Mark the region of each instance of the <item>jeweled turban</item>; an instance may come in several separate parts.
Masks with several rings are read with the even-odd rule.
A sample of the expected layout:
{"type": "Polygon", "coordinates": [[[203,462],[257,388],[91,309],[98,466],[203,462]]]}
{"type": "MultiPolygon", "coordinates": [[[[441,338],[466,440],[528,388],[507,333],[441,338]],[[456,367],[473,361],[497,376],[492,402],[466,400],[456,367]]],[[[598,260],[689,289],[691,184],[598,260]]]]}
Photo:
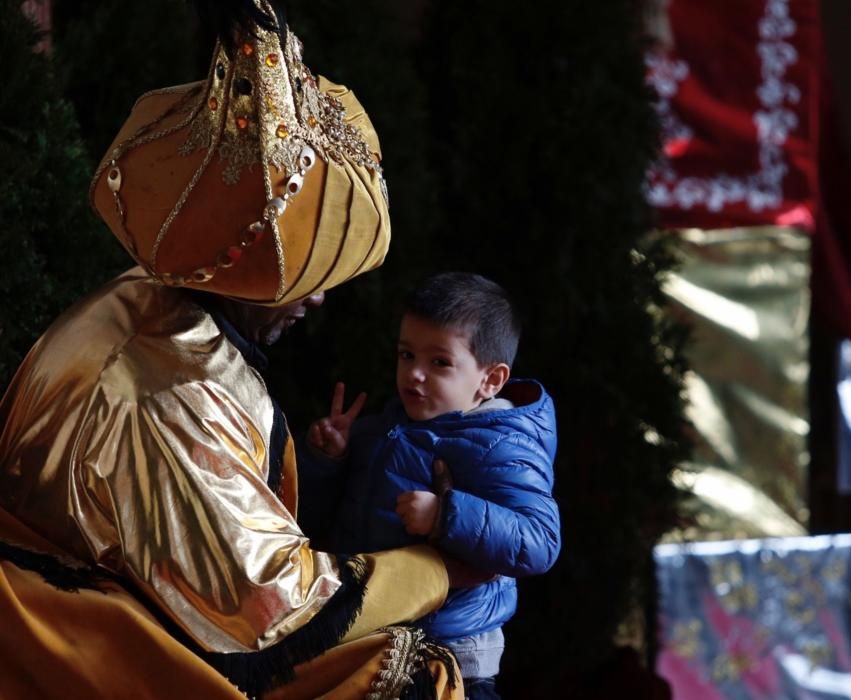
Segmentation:
{"type": "Polygon", "coordinates": [[[264,26],[251,20],[235,27],[229,40],[217,42],[207,81],[146,92],[136,103],[95,174],[90,193],[93,206],[137,262],[165,285],[190,287],[255,303],[280,304],[330,288],[383,263],[390,237],[386,190],[380,165],[380,146],[371,122],[352,92],[321,77],[315,78],[302,61],[302,44],[280,21],[267,1],[255,0],[254,8],[268,19],[264,26]]]}

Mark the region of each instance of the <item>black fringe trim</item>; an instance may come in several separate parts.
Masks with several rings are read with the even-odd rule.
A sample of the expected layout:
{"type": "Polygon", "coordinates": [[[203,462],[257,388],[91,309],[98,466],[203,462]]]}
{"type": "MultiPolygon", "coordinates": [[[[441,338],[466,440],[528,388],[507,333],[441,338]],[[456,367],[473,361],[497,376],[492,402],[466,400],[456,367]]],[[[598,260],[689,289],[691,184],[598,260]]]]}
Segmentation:
{"type": "Polygon", "coordinates": [[[265,691],[294,679],[294,667],[318,656],[336,645],[348,631],[361,610],[366,589],[367,568],[364,561],[357,558],[345,559],[340,556],[339,561],[342,585],[321,610],[306,624],[281,641],[263,650],[243,653],[222,653],[200,652],[201,657],[250,697],[260,697],[265,691]]]}
{"type": "Polygon", "coordinates": [[[0,541],[0,558],[8,561],[19,568],[35,572],[41,575],[46,582],[63,591],[76,593],[81,589],[93,590],[103,593],[100,583],[110,580],[108,576],[94,567],[82,564],[76,566],[63,562],[55,556],[36,552],[0,541]]]}
{"type": "Polygon", "coordinates": [[[457,684],[458,679],[455,672],[457,660],[453,652],[447,647],[430,637],[425,637],[420,643],[419,654],[424,662],[411,674],[412,682],[400,693],[400,700],[436,700],[436,680],[432,675],[427,664],[431,661],[438,661],[444,665],[448,676],[447,683],[453,690],[457,684]]]}
{"type": "Polygon", "coordinates": [[[399,700],[437,700],[435,680],[429,671],[428,667],[422,667],[411,674],[411,683],[404,688],[400,694],[399,700]]]}

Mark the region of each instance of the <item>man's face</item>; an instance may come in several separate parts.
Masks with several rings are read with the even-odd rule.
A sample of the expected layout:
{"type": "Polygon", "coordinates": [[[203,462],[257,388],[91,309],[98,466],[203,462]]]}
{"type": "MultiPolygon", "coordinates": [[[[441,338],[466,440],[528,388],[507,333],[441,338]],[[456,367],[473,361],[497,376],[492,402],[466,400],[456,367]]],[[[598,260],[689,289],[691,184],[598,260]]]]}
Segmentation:
{"type": "Polygon", "coordinates": [[[228,300],[223,305],[226,314],[231,322],[250,340],[256,343],[269,346],[277,342],[287,329],[305,316],[309,308],[321,305],[325,299],[324,291],[278,307],[268,307],[236,302],[228,300]]]}
{"type": "Polygon", "coordinates": [[[489,398],[487,387],[489,368],[480,366],[470,349],[469,334],[463,330],[444,327],[406,313],[401,323],[397,363],[397,389],[407,415],[413,420],[426,420],[451,411],[467,411],[479,405],[483,398],[489,398]]]}

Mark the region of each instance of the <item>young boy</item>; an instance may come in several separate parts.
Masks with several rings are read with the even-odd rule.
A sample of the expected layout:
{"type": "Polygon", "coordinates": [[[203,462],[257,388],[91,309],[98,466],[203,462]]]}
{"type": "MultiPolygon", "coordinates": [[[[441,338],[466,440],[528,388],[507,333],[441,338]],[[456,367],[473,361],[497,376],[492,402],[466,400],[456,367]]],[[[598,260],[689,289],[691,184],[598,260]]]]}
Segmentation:
{"type": "Polygon", "coordinates": [[[476,587],[451,590],[443,608],[417,622],[431,636],[449,645],[456,652],[469,698],[497,698],[494,685],[504,644],[501,627],[516,612],[516,576],[540,574],[552,567],[560,548],[559,514],[552,493],[556,430],[553,402],[539,383],[529,380],[508,381],[519,338],[519,321],[502,287],[475,274],[443,273],[429,279],[409,297],[401,324],[397,363],[397,398],[379,415],[356,420],[366,397],[361,393],[348,411],[343,411],[344,385],[336,385],[330,415],[309,426],[308,447],[300,457],[301,524],[307,534],[341,552],[368,552],[429,541],[449,555],[495,576],[476,587]],[[440,497],[431,490],[434,459],[443,460],[451,476],[452,487],[440,497]]]}

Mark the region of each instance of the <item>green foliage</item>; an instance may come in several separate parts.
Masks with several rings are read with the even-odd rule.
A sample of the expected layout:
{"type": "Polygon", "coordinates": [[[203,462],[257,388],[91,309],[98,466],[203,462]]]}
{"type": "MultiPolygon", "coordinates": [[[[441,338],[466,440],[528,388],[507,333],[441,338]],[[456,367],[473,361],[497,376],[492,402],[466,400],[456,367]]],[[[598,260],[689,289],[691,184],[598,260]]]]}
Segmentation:
{"type": "Polygon", "coordinates": [[[148,0],[141,2],[86,0],[63,2],[54,2],[53,18],[56,73],[65,96],[73,102],[91,158],[97,163],[106,151],[137,98],[148,90],[198,80],[205,75],[211,52],[199,47],[197,22],[186,3],[173,0],[148,0]]]}
{"type": "Polygon", "coordinates": [[[76,300],[82,293],[115,272],[123,256],[116,244],[100,229],[88,207],[86,196],[91,167],[80,138],[73,110],[58,94],[49,58],[32,51],[39,38],[34,26],[20,13],[20,1],[0,0],[0,59],[7,72],[4,88],[0,93],[0,222],[0,245],[4,251],[0,287],[0,393],[6,385],[24,353],[56,314],[76,300]]]}
{"type": "Polygon", "coordinates": [[[168,0],[151,0],[146,3],[100,2],[54,3],[53,53],[33,53],[40,36],[14,0],[0,0],[0,56],[8,74],[0,96],[0,222],[0,242],[7,253],[3,258],[0,289],[0,394],[26,351],[55,316],[88,291],[133,264],[90,208],[87,199],[90,176],[136,99],[144,90],[200,78],[197,31],[186,5],[168,0]]]}

